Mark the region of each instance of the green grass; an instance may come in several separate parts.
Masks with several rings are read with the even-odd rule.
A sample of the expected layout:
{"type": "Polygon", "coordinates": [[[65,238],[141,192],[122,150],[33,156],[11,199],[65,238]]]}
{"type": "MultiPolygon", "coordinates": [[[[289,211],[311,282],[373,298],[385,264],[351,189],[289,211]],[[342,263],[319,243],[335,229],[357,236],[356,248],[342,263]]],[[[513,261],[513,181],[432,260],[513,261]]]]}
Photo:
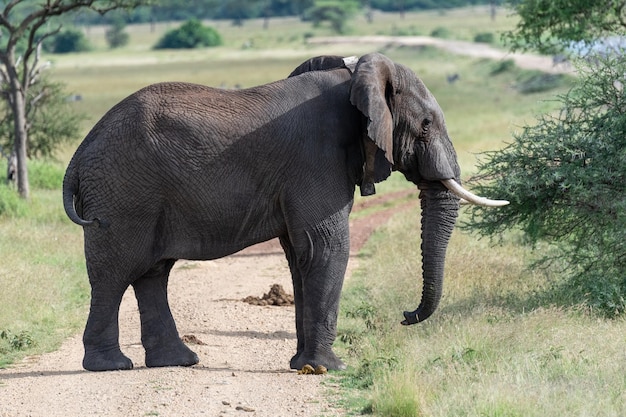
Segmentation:
{"type": "Polygon", "coordinates": [[[438,312],[424,323],[408,327],[401,327],[402,309],[415,309],[420,295],[419,214],[406,211],[398,215],[367,244],[358,271],[348,282],[345,288],[339,330],[342,349],[349,359],[350,377],[342,377],[345,390],[361,400],[351,400],[360,407],[353,412],[365,409],[381,416],[516,416],[590,415],[619,416],[626,414],[626,364],[624,360],[623,335],[626,330],[626,320],[602,320],[582,312],[574,306],[560,307],[544,300],[555,298],[544,294],[551,291],[551,281],[559,281],[556,274],[527,270],[524,261],[530,255],[514,244],[492,247],[456,230],[449,248],[444,296],[438,312]],[[374,310],[365,318],[353,312],[374,310]],[[379,358],[393,358],[391,367],[379,358]],[[368,389],[361,390],[364,380],[368,389]]]}
{"type": "MultiPolygon", "coordinates": [[[[31,161],[29,165],[29,175],[32,191],[32,199],[27,202],[18,198],[14,189],[0,183],[0,252],[1,256],[0,283],[0,367],[29,354],[56,349],[64,338],[77,332],[84,323],[86,316],[89,292],[82,248],[82,231],[68,221],[62,207],[60,192],[64,169],[61,164],[51,161],[31,161]]],[[[5,170],[7,165],[3,160],[0,169],[5,170]]]]}
{"type": "Polygon", "coordinates": [[[63,211],[59,191],[34,190],[31,202],[15,216],[0,216],[0,251],[2,259],[0,275],[0,332],[7,331],[13,336],[26,335],[32,339],[33,346],[11,346],[10,339],[0,338],[0,367],[27,354],[55,349],[65,337],[77,332],[84,323],[88,304],[88,286],[82,251],[82,231],[67,221],[63,211]]]}

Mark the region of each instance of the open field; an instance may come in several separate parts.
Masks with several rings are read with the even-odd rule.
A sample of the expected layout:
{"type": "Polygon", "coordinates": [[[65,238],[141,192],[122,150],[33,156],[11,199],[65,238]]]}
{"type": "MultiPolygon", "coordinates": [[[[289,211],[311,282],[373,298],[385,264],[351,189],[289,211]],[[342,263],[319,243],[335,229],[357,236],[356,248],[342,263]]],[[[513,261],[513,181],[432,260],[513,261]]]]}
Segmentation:
{"type": "MultiPolygon", "coordinates": [[[[330,397],[355,414],[364,410],[383,416],[626,416],[626,355],[623,348],[626,332],[625,320],[604,321],[575,306],[563,305],[551,290],[559,275],[553,271],[530,271],[524,267],[533,254],[517,243],[513,232],[504,245],[494,247],[456,230],[448,253],[446,285],[440,311],[425,323],[407,328],[399,326],[402,309],[414,308],[418,297],[420,264],[415,254],[419,248],[418,213],[408,211],[397,214],[360,254],[358,271],[346,284],[340,320],[340,350],[353,370],[334,378],[344,388],[331,390],[330,397]]],[[[174,80],[229,87],[247,87],[284,77],[307,57],[324,54],[359,55],[376,49],[414,70],[425,82],[443,107],[465,179],[473,173],[476,153],[502,146],[517,128],[534,120],[534,115],[554,109],[549,97],[556,93],[521,94],[514,88],[530,73],[515,69],[494,75],[495,61],[457,56],[428,47],[410,47],[359,45],[306,45],[304,35],[329,36],[328,28],[315,29],[294,19],[271,20],[269,29],[262,29],[262,21],[247,22],[242,29],[227,22],[214,23],[227,42],[223,47],[190,51],[151,51],[151,46],[171,24],[128,27],[132,42],[122,50],[106,51],[102,28],[89,28],[88,35],[95,46],[94,52],[46,57],[53,62],[52,77],[66,83],[69,91],[83,98],[72,105],[88,114],[84,133],[117,101],[149,83],[174,80]],[[452,85],[445,76],[459,73],[460,79],[452,85]]],[[[65,337],[80,332],[85,318],[89,294],[82,252],[81,230],[64,218],[59,190],[35,190],[30,204],[15,215],[0,217],[0,250],[3,266],[0,272],[0,331],[8,329],[8,337],[0,340],[0,366],[24,355],[55,349],[65,337]]],[[[494,25],[483,8],[441,13],[408,14],[403,20],[396,15],[376,15],[372,26],[360,17],[353,23],[352,35],[394,34],[427,35],[438,26],[448,28],[454,38],[472,40],[476,33],[510,28],[515,19],[501,12],[494,25]]],[[[377,187],[380,193],[411,187],[401,177],[397,176],[377,187]]],[[[58,152],[59,167],[67,163],[76,145],[58,152]]]]}

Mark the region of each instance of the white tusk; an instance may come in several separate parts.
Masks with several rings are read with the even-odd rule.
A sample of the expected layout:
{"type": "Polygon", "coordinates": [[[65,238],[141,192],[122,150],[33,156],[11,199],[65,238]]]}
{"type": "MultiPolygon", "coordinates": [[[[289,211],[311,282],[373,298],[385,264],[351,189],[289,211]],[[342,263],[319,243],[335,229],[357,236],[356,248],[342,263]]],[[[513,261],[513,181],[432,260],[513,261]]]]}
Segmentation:
{"type": "Polygon", "coordinates": [[[467,201],[468,203],[488,207],[500,207],[509,204],[509,201],[503,200],[493,200],[478,196],[465,189],[453,179],[441,180],[441,182],[452,192],[460,198],[467,201]]]}

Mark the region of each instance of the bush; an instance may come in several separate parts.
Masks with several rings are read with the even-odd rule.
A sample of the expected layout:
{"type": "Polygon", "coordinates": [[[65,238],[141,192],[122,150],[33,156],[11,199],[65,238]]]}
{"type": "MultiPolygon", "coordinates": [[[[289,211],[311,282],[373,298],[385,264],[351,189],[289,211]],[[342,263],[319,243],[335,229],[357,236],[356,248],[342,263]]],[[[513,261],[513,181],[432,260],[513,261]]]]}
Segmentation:
{"type": "Polygon", "coordinates": [[[19,197],[17,192],[6,185],[4,182],[0,182],[0,217],[22,217],[26,212],[27,206],[27,202],[19,197]]]}
{"type": "Polygon", "coordinates": [[[189,20],[177,29],[170,30],[161,38],[155,46],[155,49],[177,49],[218,46],[222,44],[222,40],[220,35],[214,28],[203,26],[201,22],[197,20],[189,20]]]}
{"type": "Polygon", "coordinates": [[[56,53],[84,52],[89,50],[90,48],[88,41],[84,35],[80,30],[73,29],[69,29],[59,33],[52,37],[45,43],[45,47],[49,52],[56,53]]]}
{"type": "Polygon", "coordinates": [[[498,75],[504,73],[510,72],[516,69],[517,67],[514,60],[512,59],[506,59],[496,63],[490,73],[490,75],[494,75],[492,76],[498,75]]]}
{"type": "Polygon", "coordinates": [[[474,42],[479,43],[485,43],[489,44],[494,43],[495,38],[493,33],[489,32],[482,32],[484,33],[479,33],[475,35],[474,40],[474,42]]]}
{"type": "Polygon", "coordinates": [[[398,27],[394,25],[391,30],[391,36],[420,36],[421,34],[419,30],[414,26],[413,25],[408,28],[404,27],[398,27]]]}
{"type": "Polygon", "coordinates": [[[302,17],[303,21],[311,21],[314,27],[319,27],[322,22],[328,22],[333,31],[338,34],[345,34],[347,31],[347,26],[348,20],[359,10],[359,3],[353,0],[342,0],[340,1],[329,1],[311,2],[314,4],[304,11],[302,17]]]}
{"type": "MultiPolygon", "coordinates": [[[[10,331],[5,329],[5,330],[0,331],[0,340],[6,341],[6,344],[10,350],[24,350],[36,344],[35,340],[32,337],[28,332],[24,331],[20,332],[19,334],[15,334],[10,331]]],[[[0,349],[1,353],[3,349],[0,349]]]]}
{"type": "Polygon", "coordinates": [[[527,242],[534,245],[544,241],[554,244],[558,250],[541,253],[544,261],[559,264],[562,279],[557,286],[563,297],[575,304],[581,303],[606,316],[614,316],[626,312],[626,201],[626,99],[624,92],[626,67],[626,57],[613,57],[581,71],[575,85],[566,95],[558,97],[562,107],[559,114],[541,116],[537,123],[523,128],[522,132],[514,135],[514,141],[502,150],[486,153],[479,163],[479,173],[472,182],[480,195],[495,195],[512,201],[509,206],[496,210],[477,207],[470,208],[471,221],[463,226],[484,235],[495,236],[513,227],[521,228],[527,242]]]}
{"type": "MultiPolygon", "coordinates": [[[[27,127],[28,136],[27,153],[29,158],[50,157],[55,150],[63,144],[70,142],[78,138],[80,133],[80,123],[85,117],[84,113],[76,111],[67,100],[67,95],[62,84],[52,81],[44,77],[30,87],[28,91],[26,110],[29,123],[27,127]]],[[[14,137],[13,118],[10,106],[3,101],[0,105],[0,146],[6,149],[14,149],[14,137]]]]}
{"type": "Polygon", "coordinates": [[[431,32],[431,36],[434,37],[438,38],[447,39],[451,37],[451,33],[447,28],[443,27],[437,27],[431,32]]]}
{"type": "Polygon", "coordinates": [[[568,79],[568,77],[562,74],[556,74],[536,73],[538,74],[533,74],[520,80],[515,87],[521,94],[528,94],[548,91],[562,86],[568,79]]]}
{"type": "Polygon", "coordinates": [[[29,179],[30,185],[34,188],[38,189],[57,190],[62,188],[65,169],[61,165],[50,161],[32,160],[28,162],[29,179]]]}
{"type": "Polygon", "coordinates": [[[128,44],[129,40],[129,34],[126,32],[124,30],[126,26],[125,22],[121,19],[116,19],[112,24],[110,28],[105,32],[105,37],[108,44],[110,48],[117,48],[122,47],[128,44]]]}

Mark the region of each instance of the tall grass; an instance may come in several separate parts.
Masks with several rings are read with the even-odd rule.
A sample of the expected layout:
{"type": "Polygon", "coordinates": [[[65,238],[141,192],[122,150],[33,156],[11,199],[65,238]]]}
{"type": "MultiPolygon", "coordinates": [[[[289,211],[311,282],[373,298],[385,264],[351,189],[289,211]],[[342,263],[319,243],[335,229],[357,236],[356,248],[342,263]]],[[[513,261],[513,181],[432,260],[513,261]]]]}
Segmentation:
{"type": "MultiPolygon", "coordinates": [[[[29,166],[29,177],[32,189],[32,198],[28,202],[18,198],[14,189],[5,184],[0,184],[0,359],[0,367],[26,354],[54,349],[66,337],[76,332],[83,325],[88,299],[88,292],[82,246],[82,231],[67,221],[63,210],[59,192],[64,172],[62,165],[51,161],[30,161],[29,166]]],[[[6,170],[6,163],[0,163],[0,169],[6,170]]]]}
{"type": "MultiPolygon", "coordinates": [[[[0,339],[0,367],[26,354],[55,349],[64,338],[76,332],[83,325],[88,301],[88,287],[82,251],[82,231],[66,221],[63,211],[59,191],[34,189],[32,193],[32,199],[28,204],[19,200],[19,210],[0,216],[0,251],[1,257],[0,280],[0,331],[9,336],[0,339]],[[25,345],[18,343],[21,334],[33,343],[25,345]]],[[[4,200],[6,186],[1,184],[0,195],[4,200]]]]}
{"type": "Polygon", "coordinates": [[[542,293],[551,291],[550,281],[558,280],[558,276],[526,269],[524,258],[530,256],[513,243],[493,248],[457,231],[450,242],[444,296],[438,312],[426,322],[410,327],[401,327],[402,309],[415,309],[420,294],[419,215],[410,211],[398,215],[368,243],[365,253],[370,255],[360,259],[360,270],[347,282],[340,321],[340,339],[352,370],[348,377],[342,379],[347,390],[358,388],[359,407],[381,416],[522,416],[587,415],[620,416],[626,414],[626,363],[623,346],[626,320],[599,320],[574,307],[559,308],[548,302],[542,293]],[[364,319],[359,311],[374,311],[364,319]]]}

